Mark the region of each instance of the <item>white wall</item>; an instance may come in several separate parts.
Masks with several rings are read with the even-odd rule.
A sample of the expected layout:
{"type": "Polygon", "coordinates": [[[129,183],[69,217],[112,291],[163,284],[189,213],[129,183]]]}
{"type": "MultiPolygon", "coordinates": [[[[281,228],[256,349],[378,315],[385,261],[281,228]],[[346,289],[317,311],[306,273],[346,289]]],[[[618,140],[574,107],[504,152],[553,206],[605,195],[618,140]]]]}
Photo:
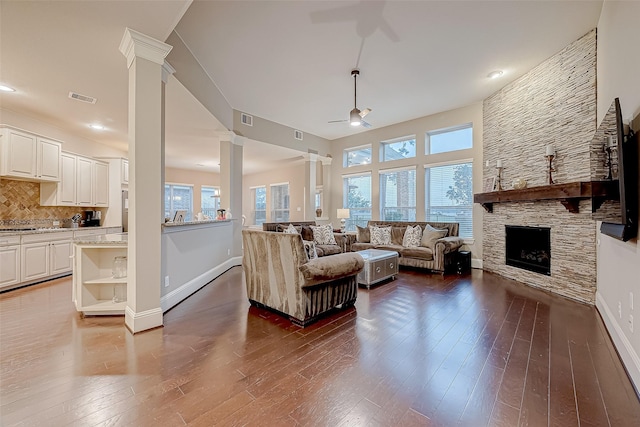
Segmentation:
{"type": "MultiPolygon", "coordinates": [[[[336,210],[343,205],[343,175],[371,171],[372,177],[372,219],[379,219],[379,187],[378,173],[382,169],[416,165],[416,217],[418,221],[424,221],[425,215],[424,165],[443,163],[473,158],[473,193],[482,192],[483,151],[482,143],[483,125],[482,102],[469,106],[412,120],[365,132],[332,141],[332,153],[333,157],[329,208],[325,216],[329,216],[332,223],[336,226],[340,222],[336,217],[336,210]],[[425,155],[425,132],[462,125],[471,122],[473,126],[473,149],[430,155],[425,155]],[[381,163],[379,159],[379,142],[409,135],[416,135],[416,157],[381,163]],[[372,143],[372,163],[368,165],[356,166],[343,168],[343,152],[345,148],[361,146],[372,143]]],[[[481,267],[482,253],[482,229],[483,207],[474,203],[473,214],[474,241],[467,249],[471,249],[474,267],[481,267]]]]}
{"type": "MultiPolygon", "coordinates": [[[[636,388],[640,388],[640,249],[637,239],[624,243],[598,233],[597,268],[597,284],[596,305],[601,314],[636,388]],[[634,315],[634,332],[629,331],[629,315],[634,315]],[[630,292],[634,297],[634,310],[630,306],[630,292]],[[618,315],[618,303],[620,303],[622,315],[618,315]]],[[[625,123],[640,113],[640,57],[637,53],[640,45],[640,32],[638,28],[638,17],[640,17],[640,2],[607,1],[604,4],[599,22],[597,39],[598,123],[602,120],[614,98],[619,96],[625,123]]]]}
{"type": "Polygon", "coordinates": [[[127,152],[119,150],[103,144],[77,136],[71,132],[57,127],[53,124],[25,115],[21,114],[5,109],[0,109],[0,124],[10,125],[28,131],[43,135],[63,142],[62,149],[64,151],[91,157],[127,157],[127,152]]]}

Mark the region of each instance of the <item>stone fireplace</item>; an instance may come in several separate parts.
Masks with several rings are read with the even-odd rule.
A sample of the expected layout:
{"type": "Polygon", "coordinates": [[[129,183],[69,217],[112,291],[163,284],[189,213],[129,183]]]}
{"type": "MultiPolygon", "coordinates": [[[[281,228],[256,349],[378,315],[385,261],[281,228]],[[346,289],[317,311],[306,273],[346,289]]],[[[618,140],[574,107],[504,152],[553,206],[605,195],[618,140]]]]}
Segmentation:
{"type": "MultiPolygon", "coordinates": [[[[512,190],[511,183],[517,179],[526,179],[528,188],[548,185],[547,161],[544,156],[547,145],[554,145],[556,152],[554,179],[556,183],[569,183],[602,180],[602,160],[593,157],[599,141],[595,141],[596,129],[596,31],[593,30],[523,76],[486,99],[483,105],[483,156],[487,164],[483,171],[484,179],[496,177],[496,160],[502,160],[503,188],[512,190]]],[[[483,216],[483,269],[509,278],[586,303],[594,304],[596,285],[596,223],[592,210],[592,198],[587,198],[576,201],[571,212],[560,200],[508,201],[493,204],[491,213],[486,211],[483,216]],[[546,255],[538,248],[519,248],[517,256],[526,253],[524,257],[549,258],[537,271],[522,268],[523,259],[518,267],[507,261],[507,252],[513,250],[507,240],[507,226],[518,232],[526,228],[544,230],[549,247],[546,255]]]]}

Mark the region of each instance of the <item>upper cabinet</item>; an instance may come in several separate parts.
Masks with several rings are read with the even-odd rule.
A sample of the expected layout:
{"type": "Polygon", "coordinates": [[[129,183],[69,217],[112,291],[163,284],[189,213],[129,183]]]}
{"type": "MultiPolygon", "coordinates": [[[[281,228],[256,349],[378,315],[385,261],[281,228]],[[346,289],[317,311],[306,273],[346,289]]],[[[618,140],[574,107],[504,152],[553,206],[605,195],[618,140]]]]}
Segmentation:
{"type": "Polygon", "coordinates": [[[0,128],[0,176],[7,178],[37,181],[60,181],[61,143],[57,141],[39,136],[28,132],[5,126],[0,128]]]}
{"type": "Polygon", "coordinates": [[[61,156],[61,180],[56,183],[40,183],[40,206],[68,206],[91,207],[105,207],[109,205],[109,168],[107,163],[85,157],[63,152],[61,156]]]}

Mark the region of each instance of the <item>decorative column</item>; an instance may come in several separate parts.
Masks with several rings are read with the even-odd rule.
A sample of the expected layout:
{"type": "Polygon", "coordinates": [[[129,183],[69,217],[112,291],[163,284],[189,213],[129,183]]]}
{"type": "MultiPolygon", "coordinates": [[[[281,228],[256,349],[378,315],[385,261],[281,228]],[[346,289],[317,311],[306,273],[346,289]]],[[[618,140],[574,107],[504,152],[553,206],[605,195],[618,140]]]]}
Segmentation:
{"type": "Polygon", "coordinates": [[[315,197],[317,185],[317,167],[318,155],[314,153],[305,153],[303,156],[305,160],[305,170],[304,203],[303,220],[307,221],[311,221],[315,219],[315,197]]]}
{"type": "Polygon", "coordinates": [[[238,136],[233,132],[221,132],[219,136],[220,140],[220,207],[227,210],[227,213],[232,213],[233,229],[233,247],[231,256],[236,257],[242,256],[242,186],[243,156],[243,146],[244,138],[238,136]]]}
{"type": "MultiPolygon", "coordinates": [[[[333,213],[337,207],[331,206],[331,197],[332,193],[331,178],[331,167],[332,157],[321,157],[320,159],[322,163],[322,177],[323,199],[323,217],[327,217],[331,218],[333,213]]],[[[341,201],[338,207],[342,208],[342,203],[341,201]]]]}
{"type": "Polygon", "coordinates": [[[136,333],[163,325],[163,314],[160,306],[161,276],[161,224],[163,220],[164,110],[163,67],[166,56],[173,47],[128,28],[127,27],[120,45],[120,50],[126,58],[129,71],[129,100],[128,104],[129,152],[129,221],[127,306],[125,310],[125,324],[130,331],[136,333]]]}

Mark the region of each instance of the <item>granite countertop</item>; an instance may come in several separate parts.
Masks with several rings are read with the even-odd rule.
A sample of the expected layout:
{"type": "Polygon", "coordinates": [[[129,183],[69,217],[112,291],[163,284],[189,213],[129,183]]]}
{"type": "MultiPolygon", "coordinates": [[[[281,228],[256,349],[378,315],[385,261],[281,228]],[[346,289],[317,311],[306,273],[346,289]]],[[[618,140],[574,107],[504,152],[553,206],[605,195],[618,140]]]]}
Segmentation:
{"type": "Polygon", "coordinates": [[[32,227],[28,227],[20,228],[22,227],[8,228],[0,228],[0,235],[3,236],[21,235],[53,233],[60,232],[77,231],[97,229],[102,229],[113,228],[115,227],[109,227],[102,226],[98,227],[83,227],[71,228],[57,227],[59,228],[49,227],[38,228],[32,227]]]}
{"type": "Polygon", "coordinates": [[[97,235],[76,237],[73,241],[75,244],[88,245],[101,245],[128,246],[128,233],[119,233],[117,234],[97,235]]]}
{"type": "Polygon", "coordinates": [[[187,221],[178,223],[168,222],[163,224],[163,226],[168,227],[176,227],[194,225],[206,224],[217,223],[231,222],[232,220],[233,219],[217,220],[213,220],[191,221],[187,221]]]}

